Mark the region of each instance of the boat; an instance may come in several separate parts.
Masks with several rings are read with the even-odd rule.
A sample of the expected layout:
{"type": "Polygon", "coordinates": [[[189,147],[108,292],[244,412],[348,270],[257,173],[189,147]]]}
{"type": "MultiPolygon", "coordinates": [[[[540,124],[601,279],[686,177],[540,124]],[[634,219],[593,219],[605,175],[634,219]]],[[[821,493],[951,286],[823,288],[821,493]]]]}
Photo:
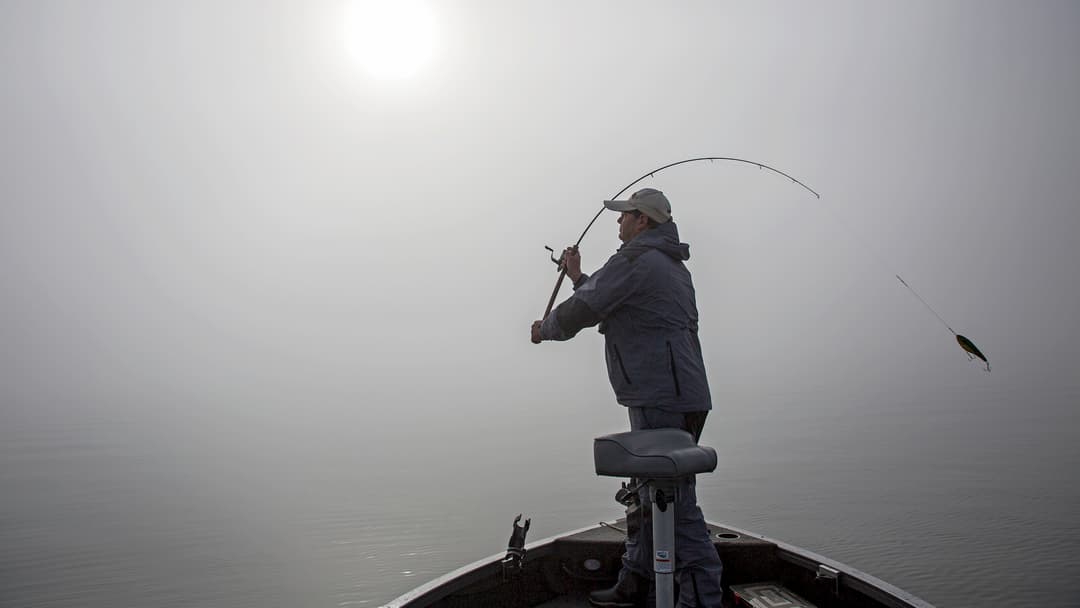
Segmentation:
{"type": "MultiPolygon", "coordinates": [[[[613,586],[618,577],[626,536],[626,519],[604,522],[529,544],[525,540],[530,522],[520,525],[521,514],[515,517],[506,555],[498,555],[470,564],[419,587],[386,604],[383,608],[458,608],[486,606],[564,608],[589,605],[588,592],[613,586]]],[[[758,608],[933,608],[927,602],[872,576],[813,552],[730,526],[706,523],[709,536],[723,564],[724,606],[758,608]]],[[[637,497],[637,488],[647,488],[655,506],[652,510],[657,604],[670,606],[675,596],[670,550],[674,547],[674,510],[670,506],[677,480],[716,469],[716,454],[714,449],[699,445],[689,433],[676,429],[655,429],[607,435],[594,440],[594,455],[598,475],[632,478],[637,485],[623,491],[622,499],[637,497]]]]}
{"type": "MultiPolygon", "coordinates": [[[[525,545],[524,557],[519,566],[510,565],[507,557],[500,553],[465,566],[420,586],[385,604],[383,608],[455,608],[491,606],[561,608],[588,606],[588,591],[609,587],[615,583],[624,547],[626,521],[620,519],[579,529],[525,545]]],[[[710,535],[723,563],[723,586],[726,606],[785,608],[933,608],[931,604],[880,579],[802,548],[734,527],[708,523],[710,535]]]]}

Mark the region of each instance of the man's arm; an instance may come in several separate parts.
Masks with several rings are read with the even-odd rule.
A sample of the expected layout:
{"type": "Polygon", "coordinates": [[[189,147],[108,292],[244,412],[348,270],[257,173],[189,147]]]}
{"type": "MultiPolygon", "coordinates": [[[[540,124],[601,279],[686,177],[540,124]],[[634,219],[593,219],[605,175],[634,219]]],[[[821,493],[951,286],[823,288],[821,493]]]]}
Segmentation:
{"type": "Polygon", "coordinates": [[[533,338],[534,343],[544,340],[552,340],[561,341],[570,339],[582,329],[596,325],[618,307],[636,288],[641,278],[634,265],[624,256],[616,254],[600,269],[590,277],[580,274],[575,285],[575,294],[559,305],[544,320],[534,323],[533,338]]]}
{"type": "MultiPolygon", "coordinates": [[[[581,271],[581,257],[577,246],[570,246],[565,249],[562,256],[562,266],[566,274],[571,280],[575,291],[585,283],[589,277],[581,271]]],[[[534,344],[538,344],[545,339],[550,340],[565,340],[573,336],[564,336],[560,326],[557,322],[549,323],[546,332],[543,328],[544,322],[549,319],[553,321],[557,318],[556,314],[558,307],[543,320],[535,321],[532,326],[531,335],[531,340],[534,344]]],[[[567,304],[569,300],[563,303],[567,304]]]]}
{"type": "Polygon", "coordinates": [[[562,341],[570,339],[582,329],[598,324],[603,319],[593,311],[586,302],[575,296],[571,296],[552,311],[541,323],[538,329],[541,340],[551,340],[562,341]]]}

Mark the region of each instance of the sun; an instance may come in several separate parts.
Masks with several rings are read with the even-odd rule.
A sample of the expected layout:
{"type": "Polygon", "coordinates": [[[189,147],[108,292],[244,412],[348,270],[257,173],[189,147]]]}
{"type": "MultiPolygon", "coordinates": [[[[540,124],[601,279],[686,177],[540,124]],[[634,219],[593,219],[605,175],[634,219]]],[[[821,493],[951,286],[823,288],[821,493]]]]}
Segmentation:
{"type": "Polygon", "coordinates": [[[354,59],[373,76],[386,79],[401,79],[411,77],[430,61],[434,53],[436,41],[436,30],[434,17],[429,6],[421,0],[352,0],[347,5],[344,31],[346,47],[354,59]]]}

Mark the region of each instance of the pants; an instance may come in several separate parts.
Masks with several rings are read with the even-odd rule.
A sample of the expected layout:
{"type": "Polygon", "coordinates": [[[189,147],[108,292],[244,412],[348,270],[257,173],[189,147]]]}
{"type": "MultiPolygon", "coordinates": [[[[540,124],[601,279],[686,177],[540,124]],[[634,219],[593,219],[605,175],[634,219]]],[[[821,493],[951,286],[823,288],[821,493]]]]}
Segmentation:
{"type": "MultiPolygon", "coordinates": [[[[721,583],[722,565],[710,538],[702,512],[696,502],[696,480],[692,477],[678,483],[675,517],[675,579],[679,592],[676,603],[677,607],[720,608],[722,594],[721,583]]],[[[653,550],[651,501],[647,486],[638,491],[639,503],[627,509],[627,538],[622,570],[619,575],[620,581],[631,572],[649,580],[653,580],[653,550]]],[[[633,431],[662,428],[678,428],[690,432],[698,441],[708,412],[674,413],[652,408],[628,408],[631,427],[633,431]]]]}

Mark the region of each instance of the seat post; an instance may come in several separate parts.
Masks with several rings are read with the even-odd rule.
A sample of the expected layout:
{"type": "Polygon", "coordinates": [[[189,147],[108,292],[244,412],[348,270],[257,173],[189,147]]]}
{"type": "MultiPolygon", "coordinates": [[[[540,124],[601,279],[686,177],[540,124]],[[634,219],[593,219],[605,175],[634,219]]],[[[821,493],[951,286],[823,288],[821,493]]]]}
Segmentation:
{"type": "Polygon", "coordinates": [[[653,538],[653,569],[655,581],[657,608],[674,608],[675,533],[676,490],[679,480],[715,470],[718,456],[713,448],[698,445],[691,434],[681,429],[664,428],[625,432],[599,437],[594,440],[594,461],[598,475],[646,479],[652,506],[653,538]]]}
{"type": "Polygon", "coordinates": [[[649,480],[648,486],[652,503],[653,541],[653,567],[656,590],[656,608],[674,608],[674,577],[675,555],[674,545],[675,531],[675,503],[677,499],[674,480],[668,479],[649,480]]]}

